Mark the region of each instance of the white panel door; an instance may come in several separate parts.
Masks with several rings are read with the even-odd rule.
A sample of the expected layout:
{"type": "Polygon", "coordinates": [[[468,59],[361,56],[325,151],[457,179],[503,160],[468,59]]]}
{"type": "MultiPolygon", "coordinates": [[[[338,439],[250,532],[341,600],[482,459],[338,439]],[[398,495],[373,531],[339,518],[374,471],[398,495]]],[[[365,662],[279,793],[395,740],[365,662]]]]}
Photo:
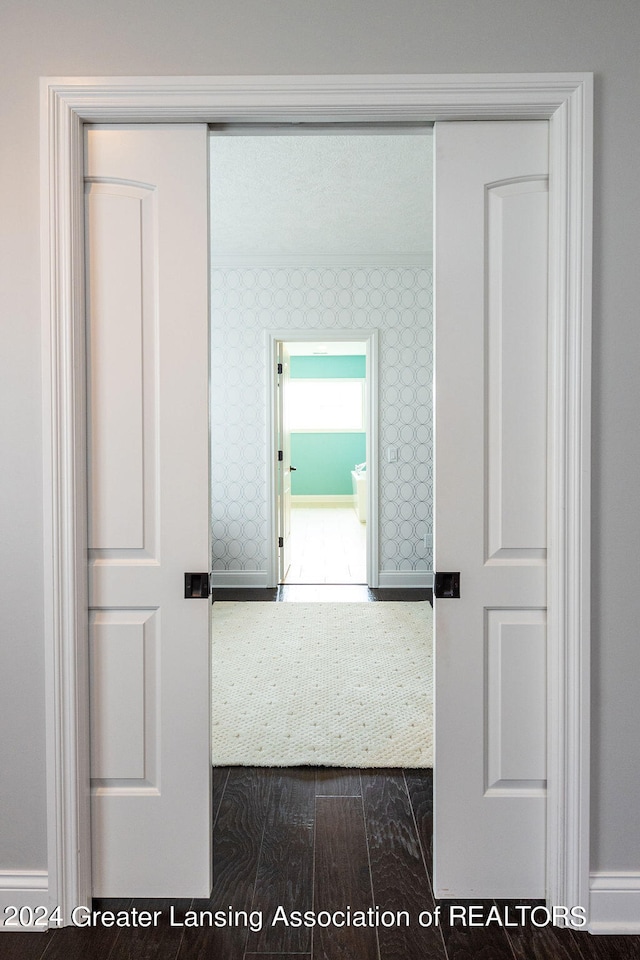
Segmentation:
{"type": "Polygon", "coordinates": [[[287,344],[280,341],[277,344],[278,371],[277,380],[277,413],[278,485],[278,560],[279,582],[284,583],[291,564],[291,437],[288,410],[288,386],[290,379],[290,356],[287,344]]]}
{"type": "Polygon", "coordinates": [[[93,895],[104,897],[207,897],[211,888],[210,825],[209,600],[184,598],[184,572],[208,572],[208,217],[206,124],[88,127],[86,137],[86,220],[89,434],[89,519],[93,895]]]}
{"type": "Polygon", "coordinates": [[[435,600],[436,690],[435,749],[435,893],[437,897],[531,898],[545,895],[545,759],[547,303],[548,218],[548,127],[546,121],[444,123],[436,125],[435,264],[435,570],[460,573],[460,597],[435,600]]]}

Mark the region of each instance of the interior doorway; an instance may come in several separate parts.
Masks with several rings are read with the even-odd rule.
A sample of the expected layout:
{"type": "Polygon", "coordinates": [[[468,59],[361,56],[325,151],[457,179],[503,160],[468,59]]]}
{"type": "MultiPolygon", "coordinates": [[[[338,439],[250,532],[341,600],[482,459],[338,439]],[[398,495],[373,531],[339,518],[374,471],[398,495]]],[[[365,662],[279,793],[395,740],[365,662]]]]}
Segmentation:
{"type": "MultiPolygon", "coordinates": [[[[281,582],[364,583],[373,588],[430,588],[433,568],[432,281],[432,236],[433,126],[422,123],[405,125],[216,125],[211,130],[210,153],[212,399],[212,576],[214,588],[274,587],[281,582]],[[278,344],[294,344],[292,364],[328,363],[335,343],[344,368],[366,343],[365,377],[332,376],[335,391],[360,393],[360,422],[355,428],[344,420],[348,403],[340,401],[331,422],[293,430],[293,460],[275,439],[278,402],[278,344]],[[288,553],[302,537],[291,536],[291,509],[303,521],[302,500],[306,498],[307,520],[316,521],[323,502],[326,549],[309,548],[306,559],[297,565],[288,553]],[[352,541],[365,541],[357,562],[329,544],[341,534],[327,532],[328,508],[346,516],[354,498],[361,503],[352,541]],[[327,443],[340,448],[344,459],[340,481],[326,478],[327,443]],[[317,437],[324,432],[321,454],[317,437]]],[[[297,393],[320,389],[293,376],[297,393]]]]}
{"type": "Polygon", "coordinates": [[[312,332],[303,340],[274,340],[276,363],[269,458],[275,469],[273,510],[277,536],[275,561],[279,584],[364,584],[369,582],[368,545],[369,530],[377,525],[377,498],[368,494],[372,426],[376,420],[370,381],[374,376],[367,340],[308,339],[312,332]]]}
{"type": "MultiPolygon", "coordinates": [[[[588,384],[578,376],[566,382],[566,370],[579,370],[587,379],[588,341],[581,338],[588,330],[590,151],[591,88],[589,76],[510,78],[447,77],[446,84],[455,94],[443,103],[442,78],[358,78],[352,90],[313,78],[313,96],[307,91],[306,78],[290,78],[297,95],[286,101],[260,78],[259,88],[245,84],[241,105],[214,79],[165,78],[137,79],[135,88],[119,80],[46,82],[47,118],[42,132],[50,163],[43,171],[44,195],[56,200],[45,208],[44,230],[49,241],[50,270],[45,273],[46,308],[51,314],[51,339],[46,346],[50,375],[45,391],[49,441],[48,468],[58,478],[47,513],[47,556],[51,558],[47,595],[51,730],[51,834],[65,841],[52,844],[50,877],[55,901],[72,904],[86,901],[88,876],[86,754],[84,740],[79,752],[71,731],[88,730],[86,692],[83,683],[86,630],[77,614],[87,575],[76,559],[82,557],[86,523],[82,498],[70,494],[84,478],[84,451],[81,444],[83,409],[77,410],[84,372],[70,360],[84,353],[78,348],[81,282],[68,284],[69,271],[80,279],[82,266],[76,186],[82,175],[82,120],[113,123],[123,113],[127,122],[172,119],[207,120],[211,115],[300,117],[302,100],[330,116],[385,117],[391,115],[411,118],[418,113],[445,119],[482,115],[482,109],[503,119],[534,115],[553,118],[552,158],[554,171],[564,171],[556,180],[552,206],[555,242],[552,292],[554,331],[567,334],[552,339],[552,449],[557,455],[549,517],[555,534],[551,582],[554,601],[550,649],[553,658],[550,723],[552,733],[560,727],[554,751],[548,850],[586,850],[588,831],[587,805],[581,802],[588,785],[588,760],[578,763],[584,749],[586,722],[584,698],[567,698],[566,691],[588,680],[588,661],[582,657],[589,641],[582,617],[588,583],[588,539],[570,535],[584,529],[585,473],[588,460],[588,384]],[[558,586],[567,582],[567,570],[577,585],[568,597],[558,586]],[[56,550],[51,547],[61,529],[69,532],[56,550]],[[72,227],[65,232],[58,228],[63,213],[72,227]],[[177,107],[168,99],[174,91],[181,97],[177,107]],[[416,91],[408,107],[407,87],[416,91]],[[567,795],[572,800],[567,818],[565,803],[567,795]],[[563,296],[568,285],[574,297],[563,296]],[[567,422],[572,443],[566,443],[567,422]],[[113,107],[116,92],[120,107],[113,107]]],[[[553,902],[578,902],[553,893],[585,878],[577,857],[550,858],[548,883],[553,902]]]]}

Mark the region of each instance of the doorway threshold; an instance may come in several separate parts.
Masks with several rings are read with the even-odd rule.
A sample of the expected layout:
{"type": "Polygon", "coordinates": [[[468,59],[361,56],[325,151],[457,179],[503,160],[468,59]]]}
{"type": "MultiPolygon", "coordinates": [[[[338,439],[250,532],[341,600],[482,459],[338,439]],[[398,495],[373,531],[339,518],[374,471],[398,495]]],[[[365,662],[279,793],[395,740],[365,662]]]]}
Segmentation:
{"type": "Polygon", "coordinates": [[[418,602],[428,600],[432,605],[433,593],[431,588],[371,588],[364,584],[323,584],[285,584],[269,588],[223,588],[214,590],[214,601],[282,602],[343,602],[414,601],[418,602]]]}

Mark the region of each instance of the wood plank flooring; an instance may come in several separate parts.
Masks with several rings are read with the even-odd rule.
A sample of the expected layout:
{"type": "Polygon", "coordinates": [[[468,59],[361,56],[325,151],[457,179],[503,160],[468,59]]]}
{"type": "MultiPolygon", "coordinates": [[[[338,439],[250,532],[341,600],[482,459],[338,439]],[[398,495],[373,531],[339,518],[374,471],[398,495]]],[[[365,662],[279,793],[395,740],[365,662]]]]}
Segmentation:
{"type": "MultiPolygon", "coordinates": [[[[99,927],[84,929],[69,927],[45,933],[0,934],[0,956],[5,960],[233,960],[282,960],[287,957],[311,960],[630,960],[640,955],[640,937],[596,937],[550,926],[470,927],[448,921],[449,902],[439,901],[443,920],[438,925],[420,926],[435,909],[431,884],[432,781],[431,770],[357,770],[314,768],[257,768],[237,767],[214,769],[214,893],[209,900],[171,902],[164,900],[94,901],[94,910],[162,910],[157,926],[147,928],[99,927]],[[313,911],[321,922],[325,911],[337,911],[338,922],[347,908],[367,925],[298,925],[294,912],[313,911]],[[233,923],[215,927],[216,911],[219,923],[231,916],[233,923]],[[198,918],[198,926],[188,926],[191,918],[198,918]]],[[[488,910],[494,903],[476,904],[488,910]]]]}
{"type": "MultiPolygon", "coordinates": [[[[162,911],[157,926],[146,928],[101,926],[85,929],[69,927],[42,933],[0,933],[0,957],[4,960],[253,960],[471,960],[635,960],[640,954],[640,936],[594,937],[565,929],[533,925],[472,927],[449,921],[450,902],[432,900],[432,770],[358,770],[315,768],[214,768],[214,891],[207,900],[95,900],[93,910],[125,911],[129,917],[134,910],[162,911]],[[348,907],[375,921],[364,926],[307,926],[293,915],[312,911],[320,920],[323,911],[344,913],[348,907]],[[423,924],[440,907],[441,923],[423,924]]],[[[219,599],[278,602],[316,600],[333,602],[431,599],[431,590],[371,590],[365,586],[285,586],[274,589],[216,591],[219,599]]],[[[504,910],[509,903],[473,905],[504,910]]]]}
{"type": "Polygon", "coordinates": [[[398,601],[416,602],[427,600],[432,604],[433,598],[432,588],[371,588],[364,584],[284,584],[274,588],[235,588],[231,587],[214,588],[212,599],[226,601],[268,602],[365,602],[398,601]]]}
{"type": "Polygon", "coordinates": [[[290,558],[291,564],[286,577],[286,584],[361,584],[366,582],[366,524],[359,521],[352,504],[327,505],[323,504],[293,504],[291,512],[290,558]]]}

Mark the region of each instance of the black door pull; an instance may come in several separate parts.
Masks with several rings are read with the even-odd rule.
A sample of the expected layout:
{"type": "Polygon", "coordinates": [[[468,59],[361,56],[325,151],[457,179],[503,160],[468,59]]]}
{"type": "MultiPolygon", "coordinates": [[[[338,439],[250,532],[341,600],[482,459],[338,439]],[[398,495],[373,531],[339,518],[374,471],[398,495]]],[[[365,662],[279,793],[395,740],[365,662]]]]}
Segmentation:
{"type": "Polygon", "coordinates": [[[211,591],[209,573],[184,572],[184,598],[208,598],[211,591]]]}
{"type": "Polygon", "coordinates": [[[443,573],[435,573],[434,582],[434,597],[440,599],[450,598],[451,599],[460,598],[460,572],[445,572],[443,573]]]}

